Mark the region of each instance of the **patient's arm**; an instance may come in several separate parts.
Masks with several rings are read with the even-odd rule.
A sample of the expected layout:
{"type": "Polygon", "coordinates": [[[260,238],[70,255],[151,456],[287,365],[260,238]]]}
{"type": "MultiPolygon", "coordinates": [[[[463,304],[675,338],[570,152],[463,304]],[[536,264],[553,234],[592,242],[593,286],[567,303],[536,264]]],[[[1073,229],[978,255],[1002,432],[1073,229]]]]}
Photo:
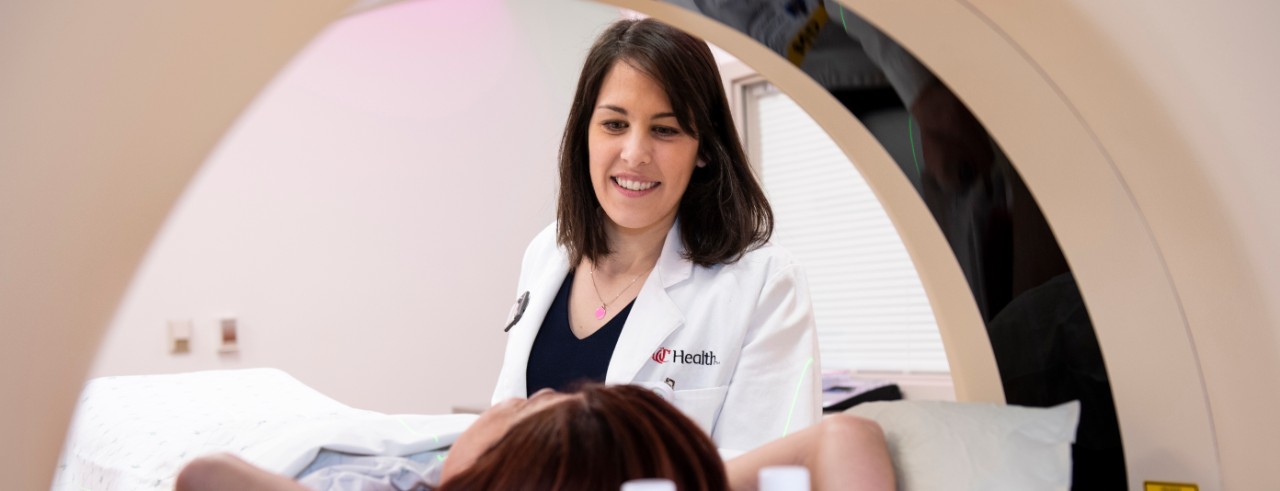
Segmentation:
{"type": "Polygon", "coordinates": [[[754,491],[758,489],[758,472],[764,467],[782,465],[800,465],[809,469],[814,491],[846,490],[853,491],[891,491],[895,489],[894,474],[883,433],[879,426],[872,421],[845,414],[837,414],[823,418],[820,423],[760,447],[727,462],[726,466],[731,488],[735,491],[754,491]]]}
{"type": "Polygon", "coordinates": [[[256,467],[230,454],[217,454],[199,458],[186,465],[177,477],[175,491],[209,491],[230,490],[253,491],[308,491],[307,488],[288,478],[256,467]]]}

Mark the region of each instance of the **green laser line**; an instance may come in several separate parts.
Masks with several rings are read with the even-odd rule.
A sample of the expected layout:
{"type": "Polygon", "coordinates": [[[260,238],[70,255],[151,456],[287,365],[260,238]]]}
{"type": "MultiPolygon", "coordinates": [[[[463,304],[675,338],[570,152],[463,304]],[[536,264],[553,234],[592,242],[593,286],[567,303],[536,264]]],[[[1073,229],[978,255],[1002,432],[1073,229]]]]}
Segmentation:
{"type": "Polygon", "coordinates": [[[920,165],[918,161],[918,157],[916,155],[916,146],[914,142],[913,127],[913,123],[912,116],[908,113],[908,126],[909,140],[911,147],[913,158],[917,172],[918,178],[921,174],[920,165]]]}
{"type": "Polygon", "coordinates": [[[446,457],[446,455],[444,454],[437,454],[436,457],[439,462],[444,462],[446,457]]]}
{"type": "Polygon", "coordinates": [[[844,15],[843,8],[842,6],[839,6],[841,21],[843,26],[846,31],[848,30],[847,25],[845,21],[844,15]]]}
{"type": "Polygon", "coordinates": [[[413,428],[406,422],[401,418],[397,416],[396,421],[397,421],[401,424],[410,432],[414,434],[420,434],[418,431],[413,428]]]}
{"type": "MultiPolygon", "coordinates": [[[[421,435],[422,433],[415,429],[400,417],[397,417],[396,420],[401,423],[404,427],[412,433],[416,435],[421,435]]],[[[439,443],[440,437],[436,434],[431,434],[431,436],[434,440],[434,442],[439,443]]]]}
{"type": "Polygon", "coordinates": [[[790,408],[782,436],[789,434],[789,430],[796,405],[802,387],[809,369],[813,362],[813,357],[810,357],[807,361],[803,369],[793,397],[793,402],[790,408]]]}

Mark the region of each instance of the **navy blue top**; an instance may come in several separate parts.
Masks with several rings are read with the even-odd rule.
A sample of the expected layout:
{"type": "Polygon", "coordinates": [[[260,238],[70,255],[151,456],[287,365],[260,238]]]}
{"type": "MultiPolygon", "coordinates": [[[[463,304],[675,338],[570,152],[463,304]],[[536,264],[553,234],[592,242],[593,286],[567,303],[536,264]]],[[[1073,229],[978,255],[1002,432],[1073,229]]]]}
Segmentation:
{"type": "Polygon", "coordinates": [[[610,360],[626,319],[634,301],[625,307],[597,331],[583,339],[578,339],[570,328],[568,307],[573,275],[571,270],[550,307],[532,346],[527,366],[527,395],[531,395],[543,388],[551,388],[558,391],[568,391],[583,381],[604,382],[610,360]]]}

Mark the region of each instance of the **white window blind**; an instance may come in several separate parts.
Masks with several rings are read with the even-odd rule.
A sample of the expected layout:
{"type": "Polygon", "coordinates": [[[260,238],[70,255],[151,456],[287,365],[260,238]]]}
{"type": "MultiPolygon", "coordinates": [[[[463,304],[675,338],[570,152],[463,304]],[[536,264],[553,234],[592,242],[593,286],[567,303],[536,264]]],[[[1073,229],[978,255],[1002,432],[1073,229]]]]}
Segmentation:
{"type": "Polygon", "coordinates": [[[806,268],[819,334],[823,368],[898,373],[945,372],[949,369],[933,313],[914,267],[892,223],[865,181],[825,132],[787,96],[762,84],[747,89],[748,114],[758,129],[755,159],[777,219],[774,240],[792,252],[806,268]]]}

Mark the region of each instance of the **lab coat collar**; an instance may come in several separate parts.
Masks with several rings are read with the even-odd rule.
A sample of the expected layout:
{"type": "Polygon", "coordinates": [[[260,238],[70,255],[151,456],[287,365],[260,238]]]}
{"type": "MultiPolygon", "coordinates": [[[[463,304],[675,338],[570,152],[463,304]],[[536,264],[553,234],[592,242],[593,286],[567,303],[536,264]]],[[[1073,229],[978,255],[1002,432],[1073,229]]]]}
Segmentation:
{"type": "Polygon", "coordinates": [[[607,384],[621,384],[630,383],[648,360],[650,356],[673,331],[684,324],[684,315],[668,294],[667,289],[690,278],[693,270],[693,263],[684,258],[685,250],[677,221],[668,233],[653,273],[646,279],[625,323],[610,362],[606,378],[607,384]]]}
{"type": "Polygon", "coordinates": [[[669,288],[691,277],[694,264],[685,258],[686,251],[680,231],[680,223],[678,218],[673,224],[667,235],[655,269],[661,282],[663,288],[669,288]]]}

